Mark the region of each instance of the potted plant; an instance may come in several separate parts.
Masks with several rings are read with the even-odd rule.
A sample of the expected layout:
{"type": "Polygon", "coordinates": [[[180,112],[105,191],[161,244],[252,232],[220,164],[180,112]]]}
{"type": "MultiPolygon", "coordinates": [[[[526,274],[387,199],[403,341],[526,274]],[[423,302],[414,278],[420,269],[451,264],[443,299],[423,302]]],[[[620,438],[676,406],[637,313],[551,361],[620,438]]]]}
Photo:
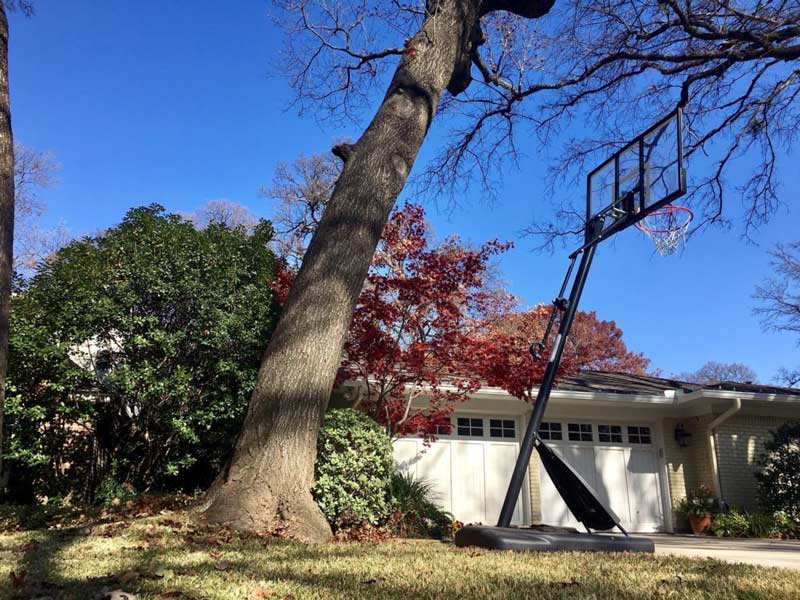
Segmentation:
{"type": "Polygon", "coordinates": [[[679,502],[676,508],[676,513],[687,516],[691,527],[694,534],[698,535],[707,533],[711,525],[714,511],[718,509],[718,501],[706,486],[702,485],[695,490],[689,492],[686,497],[682,498],[679,502]]]}

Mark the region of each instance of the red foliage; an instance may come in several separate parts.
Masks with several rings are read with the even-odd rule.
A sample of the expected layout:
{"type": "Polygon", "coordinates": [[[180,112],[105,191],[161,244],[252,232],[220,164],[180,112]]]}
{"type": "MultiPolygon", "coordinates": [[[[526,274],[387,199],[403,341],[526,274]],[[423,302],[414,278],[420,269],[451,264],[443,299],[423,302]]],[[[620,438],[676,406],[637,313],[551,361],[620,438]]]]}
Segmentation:
{"type": "MultiPolygon", "coordinates": [[[[482,341],[477,346],[473,367],[490,385],[503,388],[514,396],[529,402],[534,402],[533,390],[541,381],[550,354],[555,333],[551,333],[547,346],[540,359],[534,360],[528,350],[532,342],[541,340],[550,315],[550,306],[540,305],[528,311],[506,314],[490,324],[482,334],[482,341]]],[[[641,374],[646,374],[650,360],[640,354],[630,352],[622,340],[622,332],[613,321],[598,320],[595,312],[578,311],[565,347],[556,379],[573,374],[580,370],[599,370],[641,374]]]]}
{"type": "Polygon", "coordinates": [[[363,406],[394,435],[421,434],[429,439],[435,436],[437,426],[444,423],[458,401],[463,400],[480,386],[479,374],[469,369],[475,332],[488,318],[511,304],[511,299],[504,291],[488,289],[486,283],[488,264],[491,257],[507,250],[511,244],[491,241],[473,249],[469,248],[454,236],[434,246],[430,244],[424,211],[420,206],[410,204],[394,212],[385,228],[355,312],[346,343],[340,378],[366,382],[369,392],[363,406]],[[413,401],[422,393],[426,394],[427,407],[413,406],[413,401]]]}

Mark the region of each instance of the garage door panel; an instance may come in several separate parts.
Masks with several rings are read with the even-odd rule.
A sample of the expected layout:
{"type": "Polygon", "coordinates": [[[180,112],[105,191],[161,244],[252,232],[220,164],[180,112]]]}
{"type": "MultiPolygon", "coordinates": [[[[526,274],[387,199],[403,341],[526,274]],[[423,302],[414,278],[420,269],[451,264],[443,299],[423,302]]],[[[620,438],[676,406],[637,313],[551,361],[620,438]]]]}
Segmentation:
{"type": "Polygon", "coordinates": [[[596,488],[596,472],[593,448],[580,446],[562,446],[553,448],[556,454],[576,470],[581,477],[593,488],[596,488]]]}
{"type": "MultiPolygon", "coordinates": [[[[486,452],[485,486],[486,502],[486,524],[495,524],[499,517],[518,454],[518,444],[500,443],[489,443],[485,446],[486,452]]],[[[522,523],[520,499],[518,499],[512,519],[512,523],[518,524],[522,523]]]]}
{"type": "Polygon", "coordinates": [[[595,447],[596,484],[595,488],[602,502],[612,510],[622,522],[631,522],[631,513],[629,503],[628,482],[626,465],[628,449],[621,448],[595,447]]]}
{"type": "Polygon", "coordinates": [[[466,523],[486,523],[485,506],[485,484],[484,475],[485,445],[481,443],[475,443],[455,441],[452,445],[452,480],[453,514],[456,519],[466,523]]]}
{"type": "Polygon", "coordinates": [[[434,443],[426,447],[420,441],[418,443],[423,452],[422,460],[418,462],[415,474],[416,478],[426,481],[431,487],[435,502],[449,512],[452,512],[452,488],[451,443],[434,443]]]}
{"type": "Polygon", "coordinates": [[[660,525],[663,521],[663,514],[660,489],[657,473],[657,459],[654,451],[650,450],[631,449],[629,456],[627,468],[628,474],[628,490],[631,501],[631,521],[635,524],[649,524],[660,525]]]}
{"type": "Polygon", "coordinates": [[[393,444],[393,456],[398,469],[402,472],[410,475],[416,477],[417,465],[422,458],[418,450],[418,440],[411,438],[397,439],[393,444]]]}

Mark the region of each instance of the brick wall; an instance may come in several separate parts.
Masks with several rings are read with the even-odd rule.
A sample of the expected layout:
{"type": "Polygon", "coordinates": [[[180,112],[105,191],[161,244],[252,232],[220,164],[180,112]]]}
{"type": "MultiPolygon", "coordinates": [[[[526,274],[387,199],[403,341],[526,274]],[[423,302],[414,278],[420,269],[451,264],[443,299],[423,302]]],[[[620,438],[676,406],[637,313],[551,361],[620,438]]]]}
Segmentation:
{"type": "MultiPolygon", "coordinates": [[[[709,414],[697,417],[675,418],[667,418],[663,419],[664,453],[667,470],[669,488],[671,501],[673,505],[686,496],[687,492],[696,488],[703,484],[713,490],[713,465],[711,461],[711,454],[707,431],[708,424],[714,419],[714,415],[709,414]],[[678,424],[682,424],[686,432],[691,434],[687,447],[680,447],[674,437],[674,432],[678,424]]],[[[677,522],[672,525],[681,530],[684,523],[677,522]]]]}
{"type": "Polygon", "coordinates": [[[757,485],[754,474],[757,469],[756,461],[763,450],[763,442],[770,437],[769,432],[786,422],[787,418],[740,415],[735,415],[719,427],[715,435],[723,497],[731,505],[750,510],[758,510],[757,485]]]}
{"type": "Polygon", "coordinates": [[[539,474],[539,467],[538,452],[534,451],[531,456],[529,467],[529,485],[531,509],[531,519],[532,523],[540,523],[542,518],[541,513],[541,498],[539,474]]]}

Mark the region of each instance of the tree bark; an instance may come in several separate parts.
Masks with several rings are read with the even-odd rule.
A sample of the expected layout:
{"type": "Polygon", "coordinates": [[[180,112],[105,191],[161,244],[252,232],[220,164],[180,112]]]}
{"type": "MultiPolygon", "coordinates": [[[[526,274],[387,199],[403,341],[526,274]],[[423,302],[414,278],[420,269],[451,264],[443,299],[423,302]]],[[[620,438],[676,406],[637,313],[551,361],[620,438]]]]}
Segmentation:
{"type": "Polygon", "coordinates": [[[464,71],[482,9],[482,0],[443,0],[428,3],[429,13],[418,32],[410,39],[385,96],[373,120],[355,145],[335,149],[345,164],[317,230],[314,235],[262,361],[254,394],[230,463],[208,492],[207,519],[251,531],[278,531],[286,536],[310,542],[325,541],[332,533],[311,495],[318,431],[324,415],[340,361],[345,336],[382,229],[410,171],[445,89],[457,93],[466,88],[464,71]]]}
{"type": "Polygon", "coordinates": [[[9,325],[13,263],[14,197],[14,152],[11,122],[8,70],[8,49],[9,29],[5,6],[0,1],[0,493],[4,487],[5,475],[3,461],[3,443],[6,376],[8,364],[9,340],[9,325]]]}

